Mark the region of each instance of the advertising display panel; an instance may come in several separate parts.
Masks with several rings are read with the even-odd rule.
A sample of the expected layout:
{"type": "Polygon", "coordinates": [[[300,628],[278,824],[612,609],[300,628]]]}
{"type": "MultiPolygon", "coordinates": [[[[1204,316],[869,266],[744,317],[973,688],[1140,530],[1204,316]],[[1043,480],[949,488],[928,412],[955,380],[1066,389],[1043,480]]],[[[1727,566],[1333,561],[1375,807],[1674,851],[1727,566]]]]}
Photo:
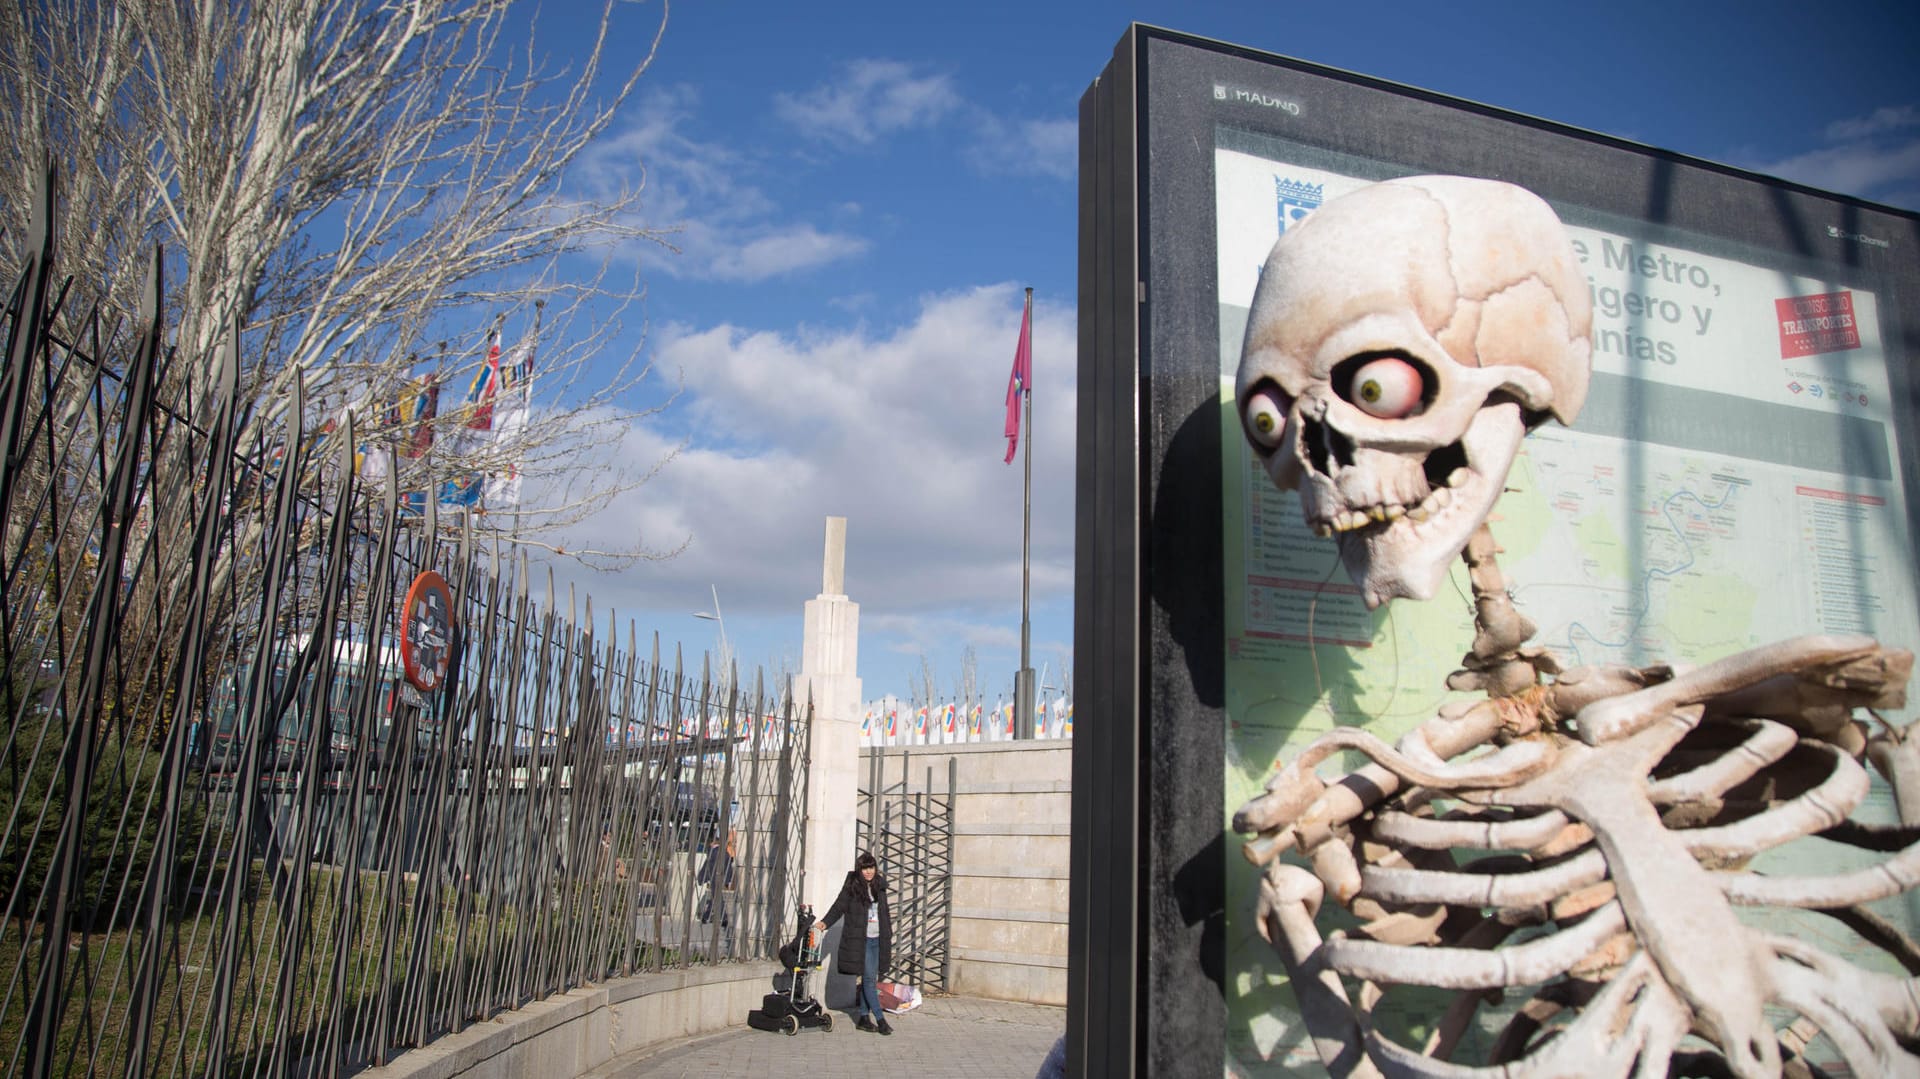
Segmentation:
{"type": "MultiPolygon", "coordinates": [[[[1563,222],[1591,305],[1591,374],[1574,424],[1542,423],[1524,439],[1488,520],[1509,594],[1553,666],[1694,667],[1801,634],[1865,634],[1892,648],[1920,648],[1920,598],[1916,598],[1916,401],[1912,366],[1920,351],[1920,231],[1914,216],[1510,114],[1223,44],[1136,26],[1083,102],[1077,700],[1102,702],[1076,746],[1070,1048],[1079,1074],[1324,1074],[1322,1056],[1301,1020],[1297,994],[1257,918],[1262,876],[1230,822],[1287,760],[1329,729],[1360,728],[1389,742],[1478,694],[1447,688],[1476,632],[1467,566],[1457,561],[1432,598],[1368,605],[1342,565],[1335,541],[1308,529],[1298,493],[1281,489],[1247,439],[1236,384],[1251,306],[1273,244],[1329,201],[1378,181],[1435,174],[1500,180],[1539,195],[1563,222]]],[[[1759,907],[1740,917],[1871,968],[1885,956],[1819,914],[1759,907]]],[[[1370,1021],[1403,1046],[1437,1037],[1447,996],[1412,992],[1383,997],[1370,1021]]],[[[1856,852],[1812,840],[1761,855],[1753,871],[1815,875],[1857,868],[1856,852]]],[[[1480,1014],[1457,1039],[1463,1059],[1487,1048],[1525,999],[1480,1014]]],[[[1876,774],[1855,821],[1898,824],[1890,789],[1876,774]]],[[[1868,905],[1883,922],[1913,932],[1920,910],[1909,893],[1868,905]]],[[[1895,726],[1913,720],[1911,708],[1882,713],[1895,726]]]]}

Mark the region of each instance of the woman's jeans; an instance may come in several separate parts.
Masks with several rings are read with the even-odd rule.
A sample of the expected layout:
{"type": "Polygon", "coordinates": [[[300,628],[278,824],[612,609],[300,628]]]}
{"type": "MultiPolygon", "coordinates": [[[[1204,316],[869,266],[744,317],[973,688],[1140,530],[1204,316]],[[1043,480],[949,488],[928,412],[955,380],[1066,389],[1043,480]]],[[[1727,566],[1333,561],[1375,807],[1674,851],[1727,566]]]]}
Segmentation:
{"type": "Polygon", "coordinates": [[[870,1015],[877,1021],[882,1015],[877,988],[877,982],[879,958],[879,937],[868,937],[866,941],[865,960],[859,986],[859,994],[857,1000],[857,1010],[863,1014],[870,1015]]]}

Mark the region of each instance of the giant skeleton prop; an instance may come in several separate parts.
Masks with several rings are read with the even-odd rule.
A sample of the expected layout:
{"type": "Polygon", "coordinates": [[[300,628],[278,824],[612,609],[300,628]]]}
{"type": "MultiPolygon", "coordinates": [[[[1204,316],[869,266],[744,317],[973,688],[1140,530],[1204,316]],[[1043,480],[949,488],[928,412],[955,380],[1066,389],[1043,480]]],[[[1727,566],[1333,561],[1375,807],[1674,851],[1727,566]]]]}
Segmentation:
{"type": "Polygon", "coordinates": [[[1375,184],[1328,203],[1275,244],[1253,303],[1236,389],[1246,433],[1276,485],[1299,491],[1309,527],[1338,541],[1341,561],[1371,608],[1396,597],[1430,599],[1456,555],[1465,554],[1477,633],[1449,688],[1487,695],[1454,703],[1392,746],[1356,728],[1329,731],[1287,764],[1233,818],[1248,857],[1263,867],[1257,923],[1289,970],[1306,1028],[1335,1075],[1816,1075],[1806,1049],[1821,1034],[1856,1075],[1920,1074],[1920,947],[1863,905],[1920,884],[1920,754],[1872,709],[1902,707],[1913,656],[1863,637],[1801,636],[1694,668],[1601,666],[1561,670],[1511,603],[1486,522],[1526,432],[1550,417],[1570,424],[1587,391],[1591,308],[1585,281],[1560,221],[1542,201],[1514,185],[1454,177],[1422,177],[1375,184]],[[1804,942],[1743,923],[1734,908],[1755,905],[1820,911],[1890,957],[1905,976],[1861,969],[1804,942]],[[1747,868],[1760,853],[1809,834],[1877,853],[1869,868],[1823,877],[1762,875],[1747,868]],[[1423,1047],[1395,1043],[1372,1020],[1383,994],[1414,985],[1455,991],[1423,1047]],[[1865,756],[1893,783],[1904,824],[1876,829],[1849,819],[1868,791],[1865,756]],[[1484,1068],[1449,1060],[1484,1004],[1506,1001],[1484,1068]],[[1358,751],[1373,762],[1335,781],[1315,772],[1336,751],[1358,751]],[[1328,895],[1361,923],[1324,937],[1315,918],[1328,895]]]}

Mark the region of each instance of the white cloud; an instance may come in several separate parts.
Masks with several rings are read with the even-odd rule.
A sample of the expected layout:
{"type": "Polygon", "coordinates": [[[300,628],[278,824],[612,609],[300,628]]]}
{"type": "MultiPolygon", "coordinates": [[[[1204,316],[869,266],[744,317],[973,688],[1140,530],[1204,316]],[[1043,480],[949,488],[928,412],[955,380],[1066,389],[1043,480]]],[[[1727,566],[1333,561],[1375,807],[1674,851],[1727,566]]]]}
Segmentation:
{"type": "Polygon", "coordinates": [[[1079,127],[1076,119],[1026,120],[1009,123],[983,113],[977,120],[974,152],[969,159],[981,172],[1021,175],[1036,175],[1071,181],[1077,173],[1079,127]]]}
{"type": "Polygon", "coordinates": [[[843,234],[821,232],[809,225],[798,225],[747,240],[733,249],[718,252],[711,262],[712,276],[720,280],[759,281],[862,254],[869,247],[863,239],[843,234]]]}
{"type": "Polygon", "coordinates": [[[775,94],[775,113],[805,137],[845,147],[874,145],[884,137],[908,130],[947,126],[960,130],[967,166],[985,174],[1033,175],[1070,180],[1077,172],[1078,118],[1028,119],[1004,117],[959,94],[949,76],[918,74],[906,63],[888,60],[862,60],[848,65],[834,79],[797,94],[775,94]]]}
{"type": "Polygon", "coordinates": [[[1750,166],[1759,171],[1819,188],[1913,209],[1920,209],[1920,108],[1910,105],[1882,107],[1865,116],[1840,120],[1828,125],[1824,134],[1829,144],[1783,158],[1757,162],[1750,166]]]}
{"type": "Polygon", "coordinates": [[[1891,201],[1905,197],[1910,208],[1920,208],[1912,201],[1920,186],[1920,137],[1890,145],[1855,143],[1815,150],[1761,166],[1761,171],[1819,188],[1882,201],[1891,201]]]}
{"type": "MultiPolygon", "coordinates": [[[[697,93],[682,85],[650,92],[641,99],[627,128],[591,150],[584,159],[589,183],[605,188],[644,184],[642,198],[643,224],[671,231],[663,238],[678,249],[678,255],[657,256],[653,245],[635,245],[634,252],[652,270],[684,278],[756,283],[856,257],[869,249],[866,239],[851,233],[825,230],[810,223],[782,220],[783,209],[751,179],[764,168],[759,161],[722,144],[702,141],[687,134],[698,105],[697,93]]],[[[857,217],[840,206],[837,217],[857,217]]]]}
{"type": "Polygon", "coordinates": [[[1888,131],[1920,125],[1920,109],[1913,105],[1881,107],[1865,117],[1837,121],[1829,125],[1825,133],[1827,138],[1834,141],[1849,141],[1865,138],[1888,131]]]}
{"type": "MultiPolygon", "coordinates": [[[[790,621],[819,588],[822,521],[830,515],[848,518],[847,590],[862,607],[863,625],[895,642],[923,642],[931,655],[957,654],[962,643],[1004,647],[1008,625],[1019,625],[1021,464],[1004,465],[1003,396],[1020,317],[1018,293],[1007,285],[925,297],[912,324],[882,335],[857,329],[813,334],[749,332],[730,326],[666,328],[658,340],[658,363],[685,371],[686,390],[679,416],[695,432],[693,444],[667,469],[566,538],[569,547],[666,546],[691,533],[694,543],[678,558],[587,581],[598,607],[673,610],[704,600],[708,582],[718,583],[730,624],[757,614],[790,621]]],[[[1033,519],[1033,593],[1036,606],[1072,591],[1074,433],[1074,320],[1069,309],[1037,310],[1033,519]]],[[[629,433],[620,455],[650,461],[673,444],[674,436],[642,427],[629,433]]]]}
{"type": "Polygon", "coordinates": [[[961,100],[946,75],[917,75],[908,64],[896,61],[868,59],[848,63],[834,79],[799,94],[776,94],[775,115],[808,136],[842,144],[869,144],[886,135],[903,130],[933,126],[960,106],[961,100]]]}
{"type": "Polygon", "coordinates": [[[857,313],[872,309],[878,301],[878,295],[869,289],[850,294],[833,297],[828,300],[829,305],[837,309],[853,313],[857,313]]]}

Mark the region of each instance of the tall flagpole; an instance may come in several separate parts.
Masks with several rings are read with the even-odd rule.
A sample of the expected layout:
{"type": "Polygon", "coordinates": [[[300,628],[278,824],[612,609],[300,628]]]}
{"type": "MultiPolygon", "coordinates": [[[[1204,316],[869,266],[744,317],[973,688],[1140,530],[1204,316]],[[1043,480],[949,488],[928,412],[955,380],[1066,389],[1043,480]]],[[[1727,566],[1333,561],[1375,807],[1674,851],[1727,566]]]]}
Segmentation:
{"type": "Polygon", "coordinates": [[[1024,437],[1023,532],[1021,653],[1021,665],[1016,677],[1016,739],[1031,739],[1035,736],[1034,709],[1035,681],[1030,662],[1030,535],[1032,469],[1031,454],[1033,440],[1032,419],[1032,350],[1031,346],[1032,288],[1026,287],[1024,321],[1028,328],[1029,352],[1027,376],[1022,387],[1024,437]]]}

